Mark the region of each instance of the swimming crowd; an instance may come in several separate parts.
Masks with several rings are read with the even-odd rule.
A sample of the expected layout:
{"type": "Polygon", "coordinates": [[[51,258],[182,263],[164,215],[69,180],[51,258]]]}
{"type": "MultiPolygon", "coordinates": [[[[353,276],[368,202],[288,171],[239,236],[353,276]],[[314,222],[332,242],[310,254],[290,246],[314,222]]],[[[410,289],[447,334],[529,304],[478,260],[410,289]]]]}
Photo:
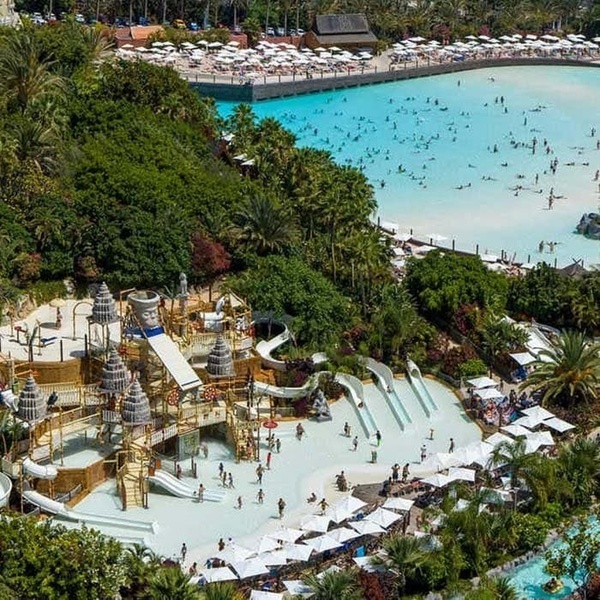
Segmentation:
{"type": "MultiPolygon", "coordinates": [[[[428,189],[432,161],[436,161],[436,147],[456,144],[458,152],[468,147],[471,113],[465,109],[454,115],[440,98],[407,96],[403,98],[388,97],[386,110],[383,104],[377,120],[358,115],[347,119],[348,113],[332,96],[325,101],[325,106],[314,109],[313,115],[331,115],[332,129],[326,133],[319,131],[309,116],[300,116],[294,112],[284,112],[280,117],[283,123],[296,132],[299,143],[328,150],[344,164],[355,167],[367,175],[373,165],[381,174],[381,161],[392,161],[393,150],[369,143],[383,135],[405,149],[403,153],[412,164],[412,169],[403,163],[389,164],[384,176],[371,182],[378,188],[395,187],[402,181],[410,183],[410,190],[428,189]],[[425,133],[435,111],[449,114],[443,130],[425,133]],[[416,129],[422,129],[424,133],[404,133],[409,118],[416,129]],[[423,155],[421,164],[417,166],[409,155],[423,155]]],[[[530,121],[535,114],[547,110],[548,106],[536,105],[522,112],[521,129],[508,128],[501,138],[486,148],[488,152],[499,157],[497,166],[508,170],[506,190],[516,197],[526,194],[544,198],[539,210],[553,210],[558,201],[567,201],[566,194],[554,191],[561,181],[556,176],[562,168],[575,167],[593,168],[587,155],[590,150],[600,151],[600,141],[595,127],[591,127],[585,140],[567,150],[575,151],[578,159],[562,163],[549,139],[530,121]],[[547,167],[527,173],[518,165],[525,163],[524,154],[536,155],[536,153],[548,157],[547,167]]],[[[444,178],[450,184],[449,189],[460,191],[476,188],[478,192],[484,189],[480,186],[500,179],[493,174],[482,172],[477,164],[467,161],[466,166],[473,171],[473,180],[451,182],[452,172],[444,178]]],[[[483,107],[490,118],[499,118],[510,113],[509,98],[492,93],[483,107]]],[[[537,248],[541,254],[546,249],[552,254],[560,241],[542,241],[537,248]]],[[[492,91],[496,81],[496,77],[489,77],[488,82],[492,91]]],[[[598,182],[600,171],[596,169],[591,181],[598,182]]],[[[457,79],[457,88],[461,88],[461,80],[457,79]]],[[[348,102],[345,96],[341,103],[348,102]]]]}

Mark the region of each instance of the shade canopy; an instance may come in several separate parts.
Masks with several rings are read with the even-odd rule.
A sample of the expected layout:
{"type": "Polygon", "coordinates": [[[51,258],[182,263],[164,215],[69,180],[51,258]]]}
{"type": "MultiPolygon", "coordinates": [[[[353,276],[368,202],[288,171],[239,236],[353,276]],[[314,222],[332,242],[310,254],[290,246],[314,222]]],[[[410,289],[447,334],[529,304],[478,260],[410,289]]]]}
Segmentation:
{"type": "Polygon", "coordinates": [[[484,388],[482,389],[475,390],[474,394],[483,400],[489,400],[496,399],[504,397],[504,393],[494,388],[484,388]]]}
{"type": "Polygon", "coordinates": [[[269,569],[262,560],[255,558],[231,563],[231,566],[238,575],[240,579],[242,579],[268,573],[269,569]]]}
{"type": "Polygon", "coordinates": [[[262,561],[265,565],[272,566],[279,566],[287,564],[288,557],[287,553],[283,550],[274,550],[274,551],[263,553],[258,555],[257,558],[262,561]]]}
{"type": "Polygon", "coordinates": [[[509,425],[501,427],[501,430],[506,432],[515,437],[527,436],[531,431],[521,425],[518,425],[514,423],[509,425]]]}
{"type": "Polygon", "coordinates": [[[260,590],[251,590],[251,592],[249,600],[281,600],[284,598],[284,594],[282,593],[269,592],[260,590]]]}
{"type": "Polygon", "coordinates": [[[367,503],[353,496],[346,496],[335,503],[333,506],[337,508],[341,508],[349,511],[353,513],[360,509],[364,507],[367,503]]]}
{"type": "Polygon", "coordinates": [[[305,544],[313,548],[317,553],[321,553],[332,549],[340,547],[342,544],[333,538],[325,534],[320,536],[305,540],[305,544]]]}
{"type": "Polygon", "coordinates": [[[272,551],[280,546],[279,542],[272,538],[265,536],[263,536],[252,549],[257,554],[259,554],[272,551]]]}
{"type": "Polygon", "coordinates": [[[475,482],[475,470],[466,468],[450,468],[448,474],[448,478],[452,481],[459,480],[471,482],[475,482]]]}
{"type": "Polygon", "coordinates": [[[244,547],[235,545],[227,547],[213,556],[228,563],[244,561],[255,553],[253,551],[244,547]]]}
{"type": "Polygon", "coordinates": [[[528,408],[523,410],[522,413],[530,418],[530,420],[535,421],[539,423],[548,419],[555,417],[553,413],[538,405],[528,408]]]}
{"type": "Polygon", "coordinates": [[[331,521],[330,517],[326,516],[314,515],[308,515],[302,519],[300,527],[305,531],[323,532],[327,532],[329,525],[331,521]]]}
{"type": "Polygon", "coordinates": [[[386,528],[401,518],[401,516],[389,510],[380,507],[378,508],[367,516],[367,520],[368,520],[381,526],[382,527],[386,528]]]}
{"type": "Polygon", "coordinates": [[[385,529],[375,523],[371,521],[365,520],[358,521],[349,523],[350,526],[362,535],[373,534],[385,533],[385,529]]]}
{"type": "Polygon", "coordinates": [[[510,444],[514,443],[514,439],[501,433],[497,432],[486,439],[485,442],[491,445],[495,448],[501,444],[510,444]]]}
{"type": "Polygon", "coordinates": [[[314,594],[313,589],[305,584],[304,584],[302,580],[284,580],[282,582],[284,586],[291,596],[299,596],[308,597],[314,594]]]}
{"type": "Polygon", "coordinates": [[[441,471],[453,466],[458,466],[462,464],[460,457],[453,453],[447,453],[441,452],[435,454],[422,464],[423,468],[428,470],[433,469],[437,471],[441,471]]]}
{"type": "Polygon", "coordinates": [[[524,366],[532,363],[536,361],[536,359],[533,355],[528,352],[523,352],[519,353],[513,353],[509,355],[520,365],[524,366]]]}
{"type": "Polygon", "coordinates": [[[236,580],[237,578],[236,574],[228,567],[219,567],[217,568],[205,569],[201,571],[201,576],[205,579],[207,583],[211,583],[221,581],[227,581],[236,580]]]}
{"type": "Polygon", "coordinates": [[[445,475],[438,473],[422,479],[422,483],[436,487],[444,487],[449,484],[451,480],[445,475]]]}
{"type": "Polygon", "coordinates": [[[269,537],[273,539],[282,541],[283,542],[293,543],[300,537],[306,533],[300,529],[288,528],[283,528],[270,533],[267,533],[265,537],[269,537]]]}
{"type": "Polygon", "coordinates": [[[476,378],[467,380],[470,385],[476,389],[480,389],[490,387],[495,387],[499,383],[486,376],[476,378]]]}
{"type": "Polygon", "coordinates": [[[383,508],[395,510],[409,511],[414,504],[414,500],[411,500],[403,498],[388,498],[383,505],[383,508]]]}
{"type": "Polygon", "coordinates": [[[283,549],[286,553],[289,560],[293,560],[304,561],[308,560],[313,551],[313,548],[304,544],[297,544],[292,543],[288,544],[284,544],[283,549]]]}
{"type": "Polygon", "coordinates": [[[327,536],[329,536],[337,541],[342,543],[356,538],[360,536],[360,534],[353,530],[347,527],[339,527],[328,532],[327,536]]]}
{"type": "Polygon", "coordinates": [[[563,420],[556,417],[545,420],[543,423],[543,425],[561,433],[575,428],[575,426],[563,420]]]}
{"type": "Polygon", "coordinates": [[[346,509],[342,507],[339,507],[334,505],[326,510],[325,515],[330,519],[336,523],[340,523],[353,516],[353,512],[346,509]]]}

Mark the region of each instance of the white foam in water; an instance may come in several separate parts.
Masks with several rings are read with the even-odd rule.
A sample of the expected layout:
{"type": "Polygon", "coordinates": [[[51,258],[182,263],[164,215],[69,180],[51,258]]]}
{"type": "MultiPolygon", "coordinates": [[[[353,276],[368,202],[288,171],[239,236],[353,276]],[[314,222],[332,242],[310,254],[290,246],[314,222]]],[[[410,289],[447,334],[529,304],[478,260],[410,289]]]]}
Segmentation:
{"type": "MultiPolygon", "coordinates": [[[[485,252],[499,254],[503,250],[521,262],[543,260],[563,266],[580,257],[588,265],[600,263],[600,243],[572,233],[583,212],[598,212],[600,182],[593,182],[596,169],[600,169],[600,151],[595,148],[600,136],[600,120],[596,102],[600,95],[600,70],[593,67],[502,67],[255,103],[252,108],[260,117],[273,116],[297,134],[299,145],[328,149],[339,163],[361,166],[374,187],[382,219],[399,223],[402,230],[412,229],[422,239],[432,232],[455,240],[457,249],[485,252]],[[543,254],[538,251],[540,241],[559,242],[552,253],[546,243],[543,254]],[[552,176],[548,163],[558,157],[558,172],[552,176]],[[556,198],[552,211],[547,208],[551,187],[556,198]],[[538,141],[535,156],[530,147],[535,136],[538,141]],[[546,155],[544,138],[553,151],[546,155]],[[595,139],[590,136],[593,127],[597,130],[595,139]],[[521,145],[514,149],[510,139],[521,145]]],[[[227,113],[233,105],[222,102],[221,111],[227,113]]]]}

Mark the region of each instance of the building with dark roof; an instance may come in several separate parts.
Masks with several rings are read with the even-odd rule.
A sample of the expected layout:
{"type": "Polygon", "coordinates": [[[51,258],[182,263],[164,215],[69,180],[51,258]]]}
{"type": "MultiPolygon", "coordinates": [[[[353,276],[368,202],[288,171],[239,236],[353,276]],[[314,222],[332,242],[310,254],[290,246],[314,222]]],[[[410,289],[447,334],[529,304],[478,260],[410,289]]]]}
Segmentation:
{"type": "Polygon", "coordinates": [[[310,31],[305,36],[305,45],[312,49],[320,47],[326,48],[337,47],[344,50],[370,49],[375,52],[377,47],[377,39],[370,29],[366,16],[362,14],[340,14],[336,15],[320,15],[316,16],[310,31]]]}

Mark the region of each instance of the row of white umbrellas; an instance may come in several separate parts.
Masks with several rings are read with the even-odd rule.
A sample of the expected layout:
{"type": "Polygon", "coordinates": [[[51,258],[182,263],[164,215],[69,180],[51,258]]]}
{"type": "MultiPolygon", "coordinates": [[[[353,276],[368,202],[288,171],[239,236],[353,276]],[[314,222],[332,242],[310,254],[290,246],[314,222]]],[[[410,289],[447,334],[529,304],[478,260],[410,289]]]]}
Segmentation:
{"type": "Polygon", "coordinates": [[[371,535],[385,533],[386,529],[402,517],[395,510],[409,511],[414,501],[400,498],[389,498],[384,505],[360,520],[348,521],[347,526],[342,526],[329,530],[331,522],[340,523],[353,517],[355,512],[367,504],[354,496],[346,496],[333,505],[322,515],[310,515],[303,519],[299,529],[286,527],[263,536],[252,549],[234,544],[217,553],[215,557],[229,564],[229,566],[203,570],[202,575],[207,582],[242,579],[268,573],[271,566],[286,565],[288,560],[307,561],[313,553],[320,553],[340,547],[346,542],[364,535],[371,535]],[[323,534],[295,543],[308,532],[314,532],[323,534]]]}

